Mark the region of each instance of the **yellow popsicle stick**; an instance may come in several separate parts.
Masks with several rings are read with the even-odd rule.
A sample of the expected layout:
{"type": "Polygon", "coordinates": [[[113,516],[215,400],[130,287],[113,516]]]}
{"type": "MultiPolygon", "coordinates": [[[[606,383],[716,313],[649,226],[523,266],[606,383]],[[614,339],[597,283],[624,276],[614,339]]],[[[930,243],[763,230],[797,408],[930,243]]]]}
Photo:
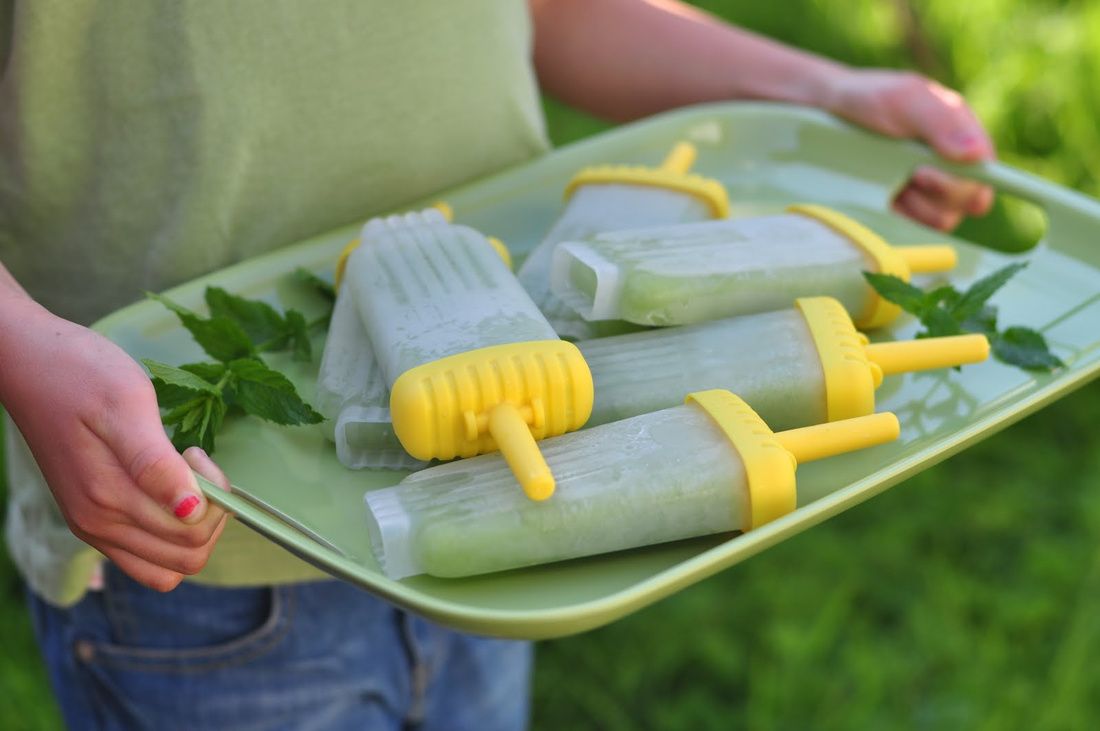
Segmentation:
{"type": "Polygon", "coordinates": [[[666,171],[679,174],[684,174],[689,172],[697,156],[697,150],[693,144],[685,141],[681,141],[676,143],[672,149],[661,164],[660,169],[666,171]]]}
{"type": "Polygon", "coordinates": [[[952,246],[944,244],[928,244],[926,245],[909,245],[895,247],[895,251],[905,260],[911,273],[915,274],[944,272],[952,270],[957,264],[957,252],[952,246]]]}
{"type": "Polygon", "coordinates": [[[952,367],[959,365],[978,363],[986,360],[990,352],[990,345],[985,335],[979,334],[963,335],[870,344],[863,347],[868,360],[878,365],[884,375],[889,375],[913,371],[952,367]]]}
{"type": "Polygon", "coordinates": [[[502,455],[526,494],[531,500],[540,501],[549,498],[555,490],[555,480],[526,422],[516,405],[509,403],[500,403],[490,411],[488,429],[502,455]]]}
{"type": "Polygon", "coordinates": [[[894,413],[885,412],[775,433],[775,438],[783,448],[792,454],[799,464],[890,442],[897,439],[900,434],[900,425],[894,413]]]}

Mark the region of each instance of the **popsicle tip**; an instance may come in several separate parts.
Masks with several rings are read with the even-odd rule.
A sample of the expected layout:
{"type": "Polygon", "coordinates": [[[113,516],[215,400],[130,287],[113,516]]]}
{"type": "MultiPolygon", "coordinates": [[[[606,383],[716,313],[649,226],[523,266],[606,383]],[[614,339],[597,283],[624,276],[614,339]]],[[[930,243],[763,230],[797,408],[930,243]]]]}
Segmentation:
{"type": "Polygon", "coordinates": [[[944,272],[954,269],[958,261],[958,256],[955,248],[947,244],[929,244],[927,245],[918,245],[900,246],[896,249],[908,266],[911,273],[918,274],[944,272]]]}
{"type": "Polygon", "coordinates": [[[661,169],[669,172],[681,174],[687,173],[691,168],[694,163],[697,156],[697,149],[692,143],[685,141],[678,141],[668,154],[660,166],[661,169]]]}
{"type": "Polygon", "coordinates": [[[431,207],[439,211],[448,223],[454,222],[454,212],[452,206],[445,201],[441,200],[433,203],[431,207]]]}

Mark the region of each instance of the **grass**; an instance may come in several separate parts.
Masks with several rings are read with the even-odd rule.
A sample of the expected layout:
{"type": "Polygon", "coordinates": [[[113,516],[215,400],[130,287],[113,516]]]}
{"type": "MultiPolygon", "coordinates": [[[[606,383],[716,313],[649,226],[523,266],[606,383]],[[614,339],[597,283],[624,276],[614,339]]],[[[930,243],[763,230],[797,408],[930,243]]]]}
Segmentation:
{"type": "MultiPolygon", "coordinates": [[[[1090,663],[1100,651],[1100,434],[1100,383],[1094,383],[1007,430],[857,508],[629,618],[585,635],[540,644],[535,687],[535,729],[687,729],[744,727],[778,729],[1080,729],[1100,715],[1100,682],[1090,663]]],[[[782,4],[714,0],[701,4],[750,28],[853,63],[918,67],[965,91],[996,138],[1002,158],[1095,196],[1100,149],[1100,87],[1094,80],[1100,57],[1100,6],[1066,0],[983,0],[977,3],[796,0],[782,4]]],[[[0,670],[0,729],[51,729],[59,725],[12,567],[0,550],[0,622],[7,634],[0,670]]],[[[547,107],[552,137],[560,144],[606,126],[549,101],[547,107]]],[[[970,230],[975,237],[1003,238],[1015,216],[1011,209],[970,230]]]]}

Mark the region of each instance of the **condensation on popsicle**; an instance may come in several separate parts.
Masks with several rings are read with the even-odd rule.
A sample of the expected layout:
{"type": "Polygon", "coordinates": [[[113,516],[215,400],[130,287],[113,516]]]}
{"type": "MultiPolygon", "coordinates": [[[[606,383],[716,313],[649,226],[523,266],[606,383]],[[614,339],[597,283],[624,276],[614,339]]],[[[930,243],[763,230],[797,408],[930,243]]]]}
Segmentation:
{"type": "Polygon", "coordinates": [[[783,308],[797,297],[827,295],[839,299],[861,329],[889,324],[901,310],[883,299],[863,280],[862,271],[892,274],[908,281],[911,274],[951,270],[957,261],[954,249],[945,245],[892,247],[869,229],[848,217],[821,206],[797,205],[784,214],[602,233],[584,240],[563,242],[554,251],[552,285],[556,294],[587,320],[623,320],[644,325],[679,325],[783,308]]]}
{"type": "MultiPolygon", "coordinates": [[[[318,409],[327,417],[321,428],[326,437],[335,443],[338,460],[348,468],[420,469],[428,463],[414,458],[407,453],[394,432],[389,405],[390,392],[360,318],[351,288],[341,287],[347,259],[361,242],[357,238],[347,246],[339,257],[335,271],[337,295],[318,375],[316,398],[318,409]]],[[[444,201],[420,213],[425,221],[451,222],[454,212],[444,201]]],[[[502,242],[491,237],[487,238],[506,265],[511,269],[511,255],[502,242]]]]}
{"type": "Polygon", "coordinates": [[[590,373],[577,347],[560,339],[486,238],[471,228],[448,223],[426,212],[371,220],[364,227],[360,244],[347,259],[345,276],[376,359],[390,389],[390,408],[395,433],[407,452],[416,459],[465,457],[500,449],[528,496],[543,500],[553,492],[554,480],[534,441],[582,427],[591,410],[592,390],[590,373]]]}
{"type": "Polygon", "coordinates": [[[696,156],[696,148],[686,141],[675,145],[661,165],[657,167],[606,165],[585,168],[574,177],[565,190],[566,204],[564,210],[546,236],[530,253],[518,272],[519,279],[560,335],[574,339],[592,337],[604,331],[582,319],[552,293],[550,281],[551,260],[554,248],[560,241],[584,238],[603,231],[722,218],[728,215],[729,203],[725,189],[717,181],[689,173],[696,156]]]}
{"type": "Polygon", "coordinates": [[[559,480],[553,499],[536,503],[518,497],[512,475],[499,457],[489,455],[430,468],[410,476],[397,486],[366,493],[371,547],[386,574],[395,579],[422,573],[443,577],[468,576],[728,531],[748,531],[791,512],[796,506],[795,473],[797,463],[896,440],[900,429],[894,414],[879,414],[774,434],[742,400],[726,391],[715,390],[692,394],[686,404],[547,440],[542,449],[559,480]]]}
{"type": "Polygon", "coordinates": [[[873,413],[876,390],[885,375],[977,363],[988,359],[990,347],[985,335],[976,334],[872,344],[859,332],[838,300],[826,297],[797,299],[794,308],[577,342],[593,374],[595,398],[590,426],[665,408],[679,403],[685,393],[703,389],[722,388],[738,393],[772,428],[785,429],[873,413]]]}
{"type": "Polygon", "coordinates": [[[326,436],[335,443],[337,456],[342,465],[351,469],[373,468],[416,469],[423,467],[427,462],[410,457],[394,434],[389,405],[389,391],[359,317],[358,310],[347,288],[340,288],[330,322],[326,343],[319,369],[315,400],[319,411],[327,418],[322,424],[326,436]]]}

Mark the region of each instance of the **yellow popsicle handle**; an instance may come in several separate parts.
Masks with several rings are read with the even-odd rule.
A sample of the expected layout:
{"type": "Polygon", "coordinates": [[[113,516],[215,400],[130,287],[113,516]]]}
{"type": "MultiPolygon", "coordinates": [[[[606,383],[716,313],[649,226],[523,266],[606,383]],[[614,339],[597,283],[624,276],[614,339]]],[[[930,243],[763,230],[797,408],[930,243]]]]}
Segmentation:
{"type": "Polygon", "coordinates": [[[661,164],[660,169],[669,172],[683,174],[688,172],[691,168],[697,156],[697,151],[694,145],[685,141],[681,141],[676,144],[669,153],[661,164]]]}
{"type": "Polygon", "coordinates": [[[985,335],[979,334],[962,335],[870,344],[863,347],[867,359],[880,367],[884,375],[890,375],[907,372],[951,367],[985,361],[990,354],[990,345],[985,335]]]}
{"type": "Polygon", "coordinates": [[[885,412],[779,432],[774,435],[776,440],[801,463],[890,442],[898,438],[900,434],[900,426],[896,416],[890,412],[885,412]]]}
{"type": "Polygon", "coordinates": [[[912,246],[898,246],[894,249],[907,263],[911,273],[915,274],[944,272],[952,270],[957,264],[957,251],[949,245],[914,245],[912,246]]]}
{"type": "Polygon", "coordinates": [[[555,480],[526,422],[516,405],[509,403],[502,403],[497,405],[490,411],[488,429],[505,460],[528,497],[533,500],[540,501],[549,498],[555,490],[555,480]]]}

